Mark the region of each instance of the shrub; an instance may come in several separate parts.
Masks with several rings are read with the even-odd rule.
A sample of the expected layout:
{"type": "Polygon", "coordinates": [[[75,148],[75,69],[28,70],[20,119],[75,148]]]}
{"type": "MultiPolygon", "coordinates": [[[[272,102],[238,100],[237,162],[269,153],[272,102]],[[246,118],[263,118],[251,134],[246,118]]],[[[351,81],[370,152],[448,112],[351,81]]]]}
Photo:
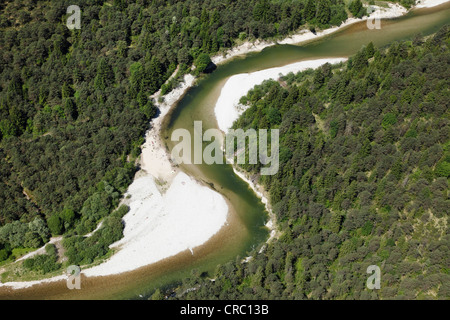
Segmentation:
{"type": "Polygon", "coordinates": [[[199,55],[195,62],[195,65],[199,73],[200,72],[205,72],[211,62],[211,59],[209,55],[205,53],[203,53],[199,55]]]}

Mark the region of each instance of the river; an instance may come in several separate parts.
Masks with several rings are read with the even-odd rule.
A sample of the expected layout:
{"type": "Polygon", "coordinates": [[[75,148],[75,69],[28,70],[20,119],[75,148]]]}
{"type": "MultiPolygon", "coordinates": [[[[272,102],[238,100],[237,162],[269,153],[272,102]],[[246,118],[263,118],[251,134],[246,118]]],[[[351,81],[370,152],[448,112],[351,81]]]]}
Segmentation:
{"type": "MultiPolygon", "coordinates": [[[[193,269],[212,275],[218,264],[245,257],[251,249],[258,248],[267,240],[269,232],[265,225],[268,215],[263,204],[245,182],[235,175],[230,165],[183,165],[182,170],[205,183],[223,195],[227,200],[231,210],[229,224],[204,245],[196,249],[195,256],[184,253],[132,272],[107,277],[81,278],[82,290],[68,290],[65,281],[45,283],[21,290],[0,288],[0,299],[145,299],[158,287],[164,288],[180,281],[191,274],[193,269]]],[[[442,26],[450,23],[450,2],[438,7],[414,10],[402,17],[390,20],[382,20],[381,30],[369,30],[365,21],[354,24],[322,38],[298,45],[279,45],[266,48],[262,52],[249,54],[219,66],[214,72],[203,77],[195,87],[190,90],[166,118],[163,124],[163,139],[171,149],[174,144],[168,139],[176,128],[185,128],[192,132],[194,121],[203,121],[203,130],[217,127],[214,111],[215,104],[226,81],[230,76],[241,73],[247,73],[285,65],[296,62],[321,58],[346,57],[354,54],[363,46],[371,41],[379,48],[388,45],[394,41],[410,39],[419,33],[426,35],[436,32],[442,26]]]]}

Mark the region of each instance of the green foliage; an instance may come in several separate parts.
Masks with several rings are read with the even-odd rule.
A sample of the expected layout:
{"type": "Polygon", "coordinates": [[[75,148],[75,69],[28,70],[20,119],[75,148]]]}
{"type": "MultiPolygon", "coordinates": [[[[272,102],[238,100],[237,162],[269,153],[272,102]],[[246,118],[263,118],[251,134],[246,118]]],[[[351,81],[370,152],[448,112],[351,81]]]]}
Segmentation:
{"type": "Polygon", "coordinates": [[[316,2],[313,0],[307,0],[303,13],[305,20],[309,22],[313,21],[316,15],[316,2]]]}
{"type": "Polygon", "coordinates": [[[416,4],[416,1],[414,0],[401,0],[400,3],[403,6],[408,9],[410,9],[412,6],[416,4]]]}
{"type": "MultiPolygon", "coordinates": [[[[80,30],[70,31],[61,23],[67,15],[58,2],[40,2],[37,7],[33,1],[21,2],[19,11],[15,1],[6,2],[2,7],[0,42],[0,152],[0,227],[19,220],[26,224],[39,216],[45,217],[52,234],[76,233],[83,234],[94,228],[98,220],[108,215],[118,204],[117,200],[135,175],[134,159],[140,154],[140,144],[151,119],[158,111],[149,97],[161,88],[163,94],[171,91],[195,63],[199,72],[205,71],[210,61],[209,57],[234,45],[236,40],[253,40],[287,35],[308,22],[310,26],[338,25],[347,18],[343,1],[293,1],[241,0],[228,2],[224,5],[212,0],[203,1],[200,8],[195,1],[174,2],[169,5],[164,1],[145,1],[141,4],[124,1],[114,1],[110,5],[82,0],[77,5],[88,8],[82,15],[87,15],[80,30]],[[97,190],[97,185],[106,180],[115,190],[111,193],[97,190]],[[179,71],[175,78],[165,83],[178,66],[179,71]]],[[[273,108],[264,115],[264,120],[273,125],[279,125],[282,119],[279,109],[273,108]]],[[[31,245],[35,246],[45,240],[31,231],[20,235],[31,245]]],[[[16,238],[7,236],[16,244],[16,238]]]]}
{"type": "Polygon", "coordinates": [[[152,300],[163,300],[164,296],[162,294],[159,289],[155,289],[157,290],[152,294],[151,299],[152,300]]]}
{"type": "Polygon", "coordinates": [[[331,6],[329,0],[320,0],[317,5],[317,11],[316,18],[318,23],[322,25],[328,25],[331,19],[331,6]]]}
{"type": "Polygon", "coordinates": [[[54,213],[47,221],[47,223],[50,230],[53,235],[61,235],[64,229],[63,223],[59,215],[55,214],[54,213]]]}
{"type": "Polygon", "coordinates": [[[105,256],[108,252],[111,244],[121,239],[123,235],[122,232],[124,227],[123,225],[122,218],[129,210],[128,206],[122,205],[109,216],[103,219],[101,227],[88,237],[80,235],[74,235],[66,236],[63,240],[63,245],[66,250],[66,255],[70,264],[81,265],[89,264],[105,256]]]}
{"type": "MultiPolygon", "coordinates": [[[[90,263],[106,255],[110,244],[122,236],[121,216],[128,210],[124,206],[114,211],[135,173],[134,161],[150,119],[158,113],[149,96],[160,89],[179,64],[186,73],[194,60],[198,70],[204,71],[209,56],[234,45],[236,39],[266,38],[286,35],[307,23],[310,30],[327,25],[338,25],[347,18],[343,1],[295,1],[237,0],[224,4],[211,0],[203,1],[200,10],[197,2],[144,1],[145,5],[113,0],[112,5],[82,0],[77,5],[88,7],[82,30],[71,32],[60,23],[65,13],[56,1],[20,3],[10,1],[2,4],[0,47],[0,259],[7,259],[22,248],[40,246],[48,241],[49,235],[65,233],[64,244],[69,262],[76,264],[90,263]],[[84,235],[94,229],[101,219],[102,227],[89,237],[84,235]]],[[[248,298],[361,298],[363,290],[354,290],[361,282],[358,273],[370,258],[369,251],[389,267],[412,259],[427,271],[422,285],[413,289],[426,294],[434,289],[440,297],[448,296],[448,280],[441,271],[448,268],[436,247],[448,245],[448,232],[434,228],[432,222],[446,215],[447,201],[448,156],[439,147],[448,141],[448,111],[446,107],[448,82],[448,29],[443,29],[430,39],[415,39],[414,53],[407,43],[393,44],[388,51],[380,53],[368,46],[349,61],[348,66],[293,75],[287,90],[275,82],[267,82],[247,95],[249,109],[237,123],[238,127],[279,128],[281,132],[282,169],[278,175],[264,180],[277,217],[286,224],[284,235],[246,265],[230,263],[218,269],[216,282],[202,279],[202,290],[189,292],[193,296],[201,293],[215,298],[231,294],[248,298]],[[320,114],[321,127],[314,117],[320,114]],[[429,211],[434,215],[433,219],[426,218],[429,211]],[[399,220],[399,213],[408,218],[399,220]]],[[[54,248],[48,246],[48,253],[25,261],[26,268],[45,273],[59,268],[54,248]]],[[[393,268],[388,288],[412,294],[411,285],[393,268]]],[[[354,17],[365,14],[360,0],[354,0],[349,7],[354,17]]],[[[390,298],[392,294],[386,289],[375,296],[390,298]]],[[[245,168],[256,173],[260,168],[256,165],[245,168]]],[[[169,82],[164,89],[167,93],[175,84],[169,82]]]]}
{"type": "Polygon", "coordinates": [[[144,78],[144,69],[141,63],[139,62],[134,62],[130,67],[130,89],[129,93],[131,97],[137,97],[139,93],[143,90],[144,78]]]}
{"type": "Polygon", "coordinates": [[[348,16],[344,5],[331,5],[330,8],[330,17],[329,24],[333,26],[340,25],[342,22],[347,20],[348,16]]]}
{"type": "Polygon", "coordinates": [[[256,4],[253,10],[253,17],[255,21],[260,21],[269,22],[273,17],[273,16],[270,10],[271,10],[270,1],[268,0],[259,0],[256,4]]]}
{"type": "Polygon", "coordinates": [[[395,114],[391,113],[387,113],[384,117],[382,121],[382,127],[385,129],[387,129],[393,125],[397,123],[397,118],[395,114]]]}
{"type": "Polygon", "coordinates": [[[9,250],[4,249],[0,249],[0,262],[7,260],[10,254],[11,253],[7,251],[9,250]]]}
{"type": "Polygon", "coordinates": [[[103,57],[100,59],[97,69],[97,74],[94,80],[94,85],[96,89],[101,90],[105,90],[107,86],[114,82],[114,74],[111,69],[111,68],[103,57]]]}
{"type": "MultiPolygon", "coordinates": [[[[138,43],[139,37],[131,38],[131,26],[134,19],[132,12],[121,12],[116,8],[106,8],[100,3],[86,3],[93,14],[86,21],[86,27],[76,32],[70,32],[61,23],[64,13],[57,2],[44,2],[36,7],[32,2],[23,3],[19,11],[13,1],[2,8],[2,21],[0,36],[0,56],[16,57],[1,70],[0,93],[0,223],[3,244],[13,248],[42,246],[48,240],[50,232],[54,235],[91,229],[99,218],[109,214],[118,203],[117,199],[132,180],[135,171],[134,158],[129,154],[136,154],[136,144],[140,142],[151,118],[158,112],[149,98],[144,104],[141,99],[134,100],[135,96],[147,97],[167,79],[167,74],[177,62],[173,55],[163,56],[149,53],[138,43]],[[97,184],[105,180],[114,188],[113,192],[96,191],[97,184]],[[43,19],[20,19],[16,16],[18,11],[31,12],[43,19]],[[142,77],[131,67],[135,62],[142,66],[142,77]],[[46,217],[40,223],[29,225],[37,217],[46,217]],[[95,208],[95,203],[100,203],[107,211],[95,208]],[[45,236],[42,231],[43,226],[48,230],[45,236]]],[[[141,33],[143,25],[139,22],[133,32],[141,33]]]]}
{"type": "Polygon", "coordinates": [[[26,259],[23,263],[23,267],[29,270],[37,271],[42,274],[46,274],[61,269],[61,264],[57,262],[57,258],[56,249],[51,246],[55,245],[48,244],[46,247],[47,254],[38,255],[35,257],[26,259]]]}
{"type": "Polygon", "coordinates": [[[337,135],[339,128],[339,123],[335,120],[334,120],[330,122],[330,134],[331,138],[337,137],[335,136],[337,135]]]}
{"type": "Polygon", "coordinates": [[[211,63],[211,59],[209,55],[205,53],[201,53],[197,58],[195,62],[195,65],[198,71],[200,72],[204,72],[210,64],[211,63]]]}
{"type": "Polygon", "coordinates": [[[44,221],[40,218],[36,217],[34,220],[28,223],[24,223],[19,221],[15,221],[4,226],[0,228],[0,244],[2,243],[10,245],[11,248],[28,247],[36,248],[40,246],[44,243],[48,241],[49,231],[44,221]]]}
{"type": "Polygon", "coordinates": [[[45,246],[45,250],[48,255],[52,256],[56,256],[57,254],[57,250],[55,245],[53,244],[48,244],[45,246]]]}
{"type": "Polygon", "coordinates": [[[371,221],[367,221],[363,227],[362,230],[362,234],[363,236],[367,236],[371,234],[373,229],[373,223],[371,221]]]}
{"type": "Polygon", "coordinates": [[[446,157],[445,159],[443,159],[437,164],[435,169],[434,172],[436,177],[442,177],[449,178],[450,176],[450,163],[446,157]]]}
{"type": "MultiPolygon", "coordinates": [[[[370,44],[350,59],[349,63],[289,75],[282,78],[288,85],[283,88],[278,81],[269,81],[253,88],[242,100],[248,107],[233,128],[280,129],[280,171],[274,176],[262,177],[259,181],[268,191],[271,204],[282,235],[265,246],[264,250],[252,250],[252,259],[244,263],[240,260],[219,266],[213,281],[194,277],[179,287],[180,298],[232,299],[418,299],[446,299],[448,291],[448,254],[449,236],[447,220],[449,114],[447,108],[450,66],[449,61],[449,28],[445,27],[421,45],[402,43],[393,44],[388,50],[379,51],[370,44]],[[382,289],[368,296],[365,286],[367,265],[383,266],[382,289]],[[183,294],[194,282],[202,289],[183,294]],[[274,110],[278,110],[281,121],[271,121],[274,110]],[[382,85],[382,79],[389,79],[389,85],[382,85]],[[400,100],[409,91],[411,98],[400,100]]],[[[252,175],[258,175],[261,168],[257,165],[244,167],[252,175]]]]}
{"type": "Polygon", "coordinates": [[[359,0],[354,0],[349,3],[349,9],[353,16],[359,18],[360,18],[366,14],[365,9],[363,6],[361,1],[359,0]]]}

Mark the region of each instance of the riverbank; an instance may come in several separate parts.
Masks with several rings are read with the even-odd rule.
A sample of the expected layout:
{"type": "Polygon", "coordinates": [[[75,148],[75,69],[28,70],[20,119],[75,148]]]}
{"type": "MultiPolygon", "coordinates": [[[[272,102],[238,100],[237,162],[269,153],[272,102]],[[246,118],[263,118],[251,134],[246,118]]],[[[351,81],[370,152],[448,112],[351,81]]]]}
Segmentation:
{"type": "Polygon", "coordinates": [[[365,21],[370,18],[387,19],[391,19],[403,16],[410,10],[417,8],[431,8],[448,2],[450,0],[421,0],[418,4],[414,6],[409,10],[396,3],[387,3],[388,8],[373,5],[372,8],[376,10],[369,15],[361,18],[349,18],[339,26],[332,27],[318,32],[314,33],[307,29],[301,30],[279,41],[275,40],[269,41],[262,40],[250,41],[246,41],[242,44],[223,53],[215,56],[211,59],[214,64],[219,65],[225,63],[231,59],[251,53],[259,52],[268,47],[279,44],[283,44],[294,45],[313,40],[323,37],[340,30],[343,28],[358,22],[365,21]]]}
{"type": "Polygon", "coordinates": [[[103,264],[83,271],[84,275],[90,277],[111,275],[129,271],[154,263],[182,252],[188,250],[194,255],[196,247],[206,242],[224,226],[227,220],[228,207],[223,197],[219,194],[201,185],[181,171],[175,177],[167,190],[164,194],[159,191],[153,177],[149,175],[137,178],[130,186],[125,196],[130,195],[129,202],[130,211],[123,219],[125,224],[124,237],[111,247],[119,250],[103,264]]]}
{"type": "MultiPolygon", "coordinates": [[[[348,58],[332,58],[328,59],[320,59],[303,61],[276,68],[272,68],[250,73],[235,75],[229,78],[223,87],[214,109],[218,126],[226,135],[233,124],[242,114],[245,110],[245,106],[241,105],[239,101],[241,97],[246,95],[255,85],[260,85],[263,81],[271,79],[277,80],[282,76],[289,74],[291,72],[295,73],[309,69],[315,69],[327,63],[334,64],[346,61],[348,58]]],[[[257,183],[256,179],[249,178],[247,173],[240,171],[235,164],[232,171],[248,184],[255,193],[261,200],[269,214],[269,220],[265,225],[270,231],[270,236],[267,242],[278,236],[278,232],[276,226],[276,217],[272,210],[264,188],[257,183]]]]}
{"type": "MultiPolygon", "coordinates": [[[[275,40],[271,41],[257,40],[253,42],[247,41],[238,46],[212,58],[212,62],[217,65],[225,63],[233,58],[255,52],[259,52],[268,47],[279,44],[284,44],[294,45],[320,38],[335,32],[343,28],[355,23],[367,20],[370,18],[389,19],[402,16],[408,12],[408,10],[399,4],[388,3],[388,8],[376,6],[371,6],[376,10],[368,16],[361,18],[349,18],[339,26],[332,27],[318,32],[314,33],[307,29],[301,30],[279,41],[275,40]]],[[[436,1],[444,1],[442,0],[422,0],[427,2],[436,1]]]]}
{"type": "Polygon", "coordinates": [[[265,207],[269,215],[269,219],[265,225],[270,231],[270,234],[267,243],[273,239],[278,237],[279,233],[276,227],[276,217],[272,210],[268,197],[264,188],[255,181],[255,179],[248,177],[248,174],[240,171],[236,166],[233,166],[233,172],[250,186],[250,187],[261,200],[265,207]]]}
{"type": "Polygon", "coordinates": [[[160,137],[161,127],[164,119],[168,113],[192,86],[194,85],[195,77],[190,74],[186,74],[183,81],[179,86],[163,97],[163,99],[159,102],[159,92],[152,97],[155,101],[155,105],[159,110],[159,116],[151,121],[151,127],[146,134],[145,142],[141,148],[142,150],[140,163],[141,169],[144,174],[148,174],[159,180],[163,184],[170,184],[178,172],[177,168],[171,164],[169,155],[165,146],[164,146],[160,137]]]}
{"type": "Polygon", "coordinates": [[[303,61],[281,67],[268,69],[250,73],[235,75],[229,78],[223,87],[214,109],[219,129],[226,133],[230,129],[234,122],[245,111],[245,106],[242,106],[239,102],[240,98],[248,93],[255,85],[259,85],[264,81],[270,79],[277,80],[282,75],[286,75],[291,72],[295,73],[309,69],[314,69],[327,63],[333,64],[346,61],[346,58],[333,58],[331,59],[323,59],[303,61]]]}
{"type": "Polygon", "coordinates": [[[420,0],[416,2],[415,8],[429,8],[443,4],[449,1],[450,0],[420,0]]]}
{"type": "MultiPolygon", "coordinates": [[[[188,250],[193,254],[196,247],[203,245],[219,231],[223,226],[227,224],[228,206],[224,198],[218,193],[192,179],[172,165],[169,154],[160,137],[161,125],[167,114],[194,84],[195,78],[187,73],[182,84],[154,104],[159,108],[159,116],[151,121],[151,128],[146,134],[146,140],[142,147],[142,152],[140,162],[141,169],[123,197],[122,203],[128,205],[130,210],[123,219],[125,225],[123,238],[110,246],[118,251],[102,264],[83,270],[82,275],[89,277],[93,277],[115,275],[137,269],[173,256],[188,250]]],[[[68,277],[64,274],[63,275],[41,280],[21,282],[0,283],[0,287],[8,287],[16,289],[28,288],[34,285],[60,281],[68,277]]],[[[33,255],[39,252],[32,252],[29,256],[33,255]]]]}

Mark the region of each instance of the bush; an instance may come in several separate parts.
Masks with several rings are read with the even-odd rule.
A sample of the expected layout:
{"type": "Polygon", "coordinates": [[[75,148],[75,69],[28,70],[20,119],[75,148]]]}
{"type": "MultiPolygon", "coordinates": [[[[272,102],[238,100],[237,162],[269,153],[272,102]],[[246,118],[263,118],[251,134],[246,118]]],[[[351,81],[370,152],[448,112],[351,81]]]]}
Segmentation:
{"type": "Polygon", "coordinates": [[[363,227],[362,230],[362,235],[367,236],[371,234],[372,233],[373,225],[371,221],[367,221],[363,227]]]}
{"type": "Polygon", "coordinates": [[[364,10],[365,10],[360,0],[355,0],[350,3],[349,8],[350,11],[354,17],[361,18],[364,14],[364,10]]]}
{"type": "Polygon", "coordinates": [[[9,252],[5,249],[1,249],[0,252],[0,262],[7,260],[9,256],[9,252]]]}
{"type": "Polygon", "coordinates": [[[434,171],[435,177],[441,177],[448,178],[450,175],[450,163],[445,160],[447,159],[444,159],[437,164],[434,171]]]}
{"type": "Polygon", "coordinates": [[[211,62],[211,59],[209,55],[205,53],[203,53],[199,55],[195,62],[195,65],[199,73],[200,72],[205,72],[211,62]]]}
{"type": "Polygon", "coordinates": [[[48,244],[45,246],[45,250],[47,254],[52,256],[56,256],[57,252],[56,246],[53,244],[48,244]]]}
{"type": "Polygon", "coordinates": [[[129,211],[129,207],[125,205],[122,205],[109,216],[104,218],[101,228],[95,232],[92,236],[88,237],[79,236],[75,236],[64,238],[63,245],[66,250],[66,255],[69,259],[69,263],[78,265],[89,264],[108,253],[111,244],[121,239],[123,235],[123,230],[124,226],[122,222],[122,217],[129,211]]]}
{"type": "MultiPolygon", "coordinates": [[[[31,270],[41,272],[44,274],[55,271],[61,268],[61,264],[57,263],[57,259],[56,252],[55,250],[55,254],[47,254],[39,255],[34,258],[30,258],[25,260],[23,263],[23,267],[29,270],[31,270]]],[[[47,246],[46,249],[47,251],[47,246]]]]}
{"type": "Polygon", "coordinates": [[[63,223],[59,216],[57,214],[53,214],[47,221],[48,226],[50,230],[53,235],[58,235],[62,234],[63,230],[63,223]]]}

